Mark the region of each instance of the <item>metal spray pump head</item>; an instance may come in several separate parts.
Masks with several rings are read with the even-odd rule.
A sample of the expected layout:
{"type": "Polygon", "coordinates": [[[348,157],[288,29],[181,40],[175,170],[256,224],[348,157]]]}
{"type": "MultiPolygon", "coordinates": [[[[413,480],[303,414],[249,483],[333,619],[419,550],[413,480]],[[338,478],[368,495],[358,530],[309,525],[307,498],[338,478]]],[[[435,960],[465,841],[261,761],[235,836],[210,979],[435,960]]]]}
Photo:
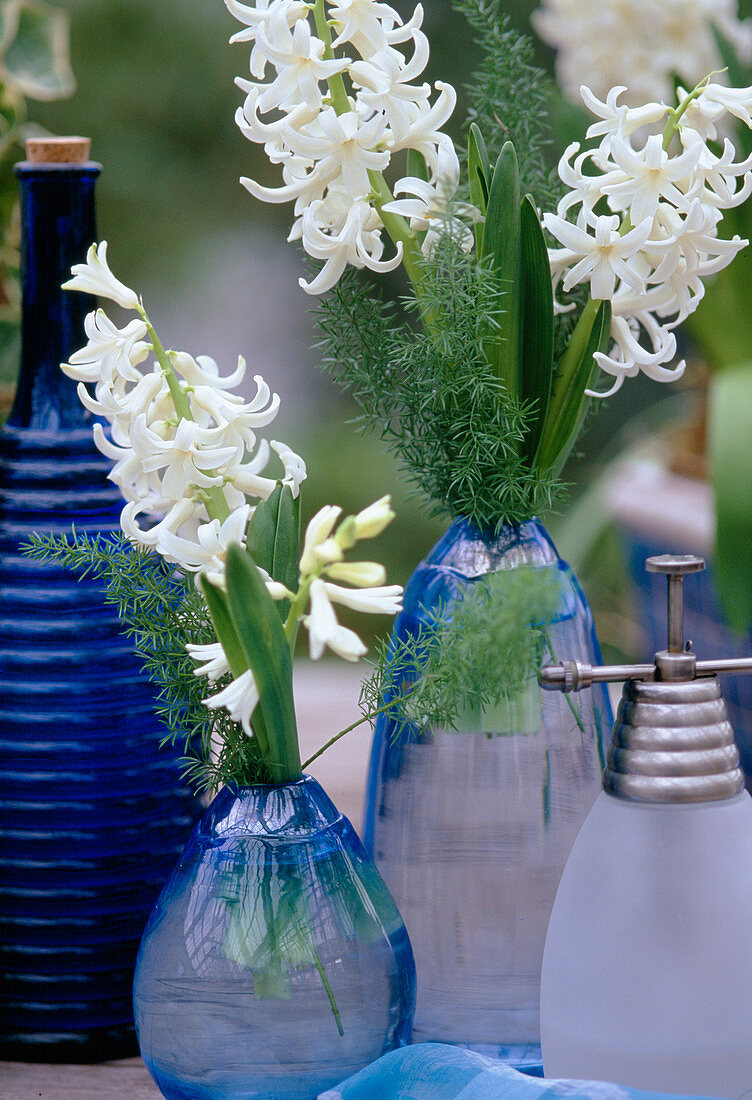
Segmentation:
{"type": "Polygon", "coordinates": [[[647,559],[646,570],[668,575],[668,648],[657,653],[651,665],[591,666],[572,661],[542,668],[540,679],[545,690],[579,691],[595,682],[625,682],[603,778],[604,789],[613,796],[627,800],[664,803],[712,801],[732,797],[744,787],[744,778],[716,672],[752,672],[752,658],[699,661],[683,638],[683,576],[704,570],[704,559],[688,555],[665,555],[647,559]]]}

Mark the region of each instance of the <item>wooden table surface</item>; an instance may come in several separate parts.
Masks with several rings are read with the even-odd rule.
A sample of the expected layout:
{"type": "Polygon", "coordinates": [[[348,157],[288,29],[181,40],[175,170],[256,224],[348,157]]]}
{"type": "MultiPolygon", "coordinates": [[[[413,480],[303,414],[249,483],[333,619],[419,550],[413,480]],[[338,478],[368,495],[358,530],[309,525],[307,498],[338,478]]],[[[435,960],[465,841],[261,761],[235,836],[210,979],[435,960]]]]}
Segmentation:
{"type": "Polygon", "coordinates": [[[0,1062],[0,1095],[3,1100],[160,1100],[161,1095],[140,1058],[134,1058],[95,1065],[35,1065],[23,1063],[0,1062]]]}
{"type": "MultiPolygon", "coordinates": [[[[93,1065],[54,1065],[0,1062],[0,1100],[158,1100],[162,1096],[139,1057],[93,1065]]],[[[337,732],[356,720],[359,714],[357,705],[362,667],[327,660],[316,664],[301,661],[295,667],[295,695],[302,754],[305,759],[337,732]]],[[[361,829],[364,791],[371,737],[370,728],[365,724],[347,736],[311,766],[310,773],[318,779],[339,809],[350,819],[357,830],[361,829]]]]}

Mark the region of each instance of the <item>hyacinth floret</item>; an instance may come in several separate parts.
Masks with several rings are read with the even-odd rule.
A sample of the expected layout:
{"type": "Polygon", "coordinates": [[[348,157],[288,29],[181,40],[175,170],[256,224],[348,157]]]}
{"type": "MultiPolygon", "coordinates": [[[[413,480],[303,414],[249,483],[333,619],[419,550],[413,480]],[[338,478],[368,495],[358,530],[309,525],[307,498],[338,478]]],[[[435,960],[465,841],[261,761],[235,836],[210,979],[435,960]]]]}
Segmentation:
{"type": "Polygon", "coordinates": [[[656,101],[631,108],[623,99],[624,87],[611,88],[602,102],[591,88],[582,87],[582,100],[598,120],[588,128],[587,138],[598,143],[584,150],[575,142],[565,150],[558,171],[569,190],[558,205],[556,214],[545,213],[542,222],[561,247],[548,249],[555,287],[565,294],[579,284],[588,283],[592,299],[610,299],[612,310],[612,349],[595,355],[596,362],[614,381],[606,391],[592,394],[607,397],[619,388],[624,378],[642,372],[658,382],[679,378],[685,363],[669,366],[677,351],[673,330],[696,308],[704,294],[703,279],[725,267],[748,242],[735,235],[729,240],[718,236],[723,211],[744,202],[752,189],[752,158],[736,162],[734,146],[727,140],[718,152],[716,127],[728,113],[752,126],[752,89],[731,89],[707,79],[690,92],[678,88],[676,105],[656,101]]]}
{"type": "Polygon", "coordinates": [[[281,165],[283,185],[269,188],[247,177],[240,182],[256,197],[267,202],[294,202],[294,221],[288,239],[300,240],[307,254],[324,263],[314,280],[299,280],[306,291],[316,295],[333,287],[347,265],[384,272],[404,263],[409,272],[420,247],[427,253],[436,242],[432,227],[441,221],[447,193],[455,190],[460,168],[453,143],[441,130],[455,108],[456,94],[451,85],[437,81],[433,103],[429,84],[419,81],[429,57],[429,45],[421,29],[423,11],[420,4],[405,23],[391,6],[370,0],[318,0],[310,5],[293,0],[260,0],[253,6],[226,0],[227,8],[245,26],[230,41],[252,42],[249,79],[236,80],[246,98],[235,117],[246,138],[263,146],[271,163],[281,165]],[[421,155],[426,167],[426,181],[407,174],[390,188],[384,179],[397,153],[406,149],[421,155]],[[413,199],[393,202],[395,193],[412,193],[413,199]]]}

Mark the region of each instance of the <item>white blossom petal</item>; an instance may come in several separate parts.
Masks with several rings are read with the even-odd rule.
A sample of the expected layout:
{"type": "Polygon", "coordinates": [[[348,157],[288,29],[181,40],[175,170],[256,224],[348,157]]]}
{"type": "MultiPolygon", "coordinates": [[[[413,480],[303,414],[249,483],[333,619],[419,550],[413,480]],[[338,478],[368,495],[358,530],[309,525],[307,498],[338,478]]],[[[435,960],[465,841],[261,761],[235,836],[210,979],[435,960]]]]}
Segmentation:
{"type": "Polygon", "coordinates": [[[259,701],[259,694],[252,670],[248,669],[216,695],[203,700],[204,705],[208,708],[213,710],[222,707],[228,711],[232,720],[241,724],[243,729],[248,736],[252,736],[251,719],[254,711],[259,701]]]}
{"type": "Polygon", "coordinates": [[[72,266],[72,278],[62,285],[63,289],[81,291],[112,300],[123,308],[130,310],[138,310],[140,306],[139,299],[135,292],[116,279],[108,267],[106,258],[107,242],[102,240],[98,245],[93,243],[88,250],[85,263],[72,266]]]}

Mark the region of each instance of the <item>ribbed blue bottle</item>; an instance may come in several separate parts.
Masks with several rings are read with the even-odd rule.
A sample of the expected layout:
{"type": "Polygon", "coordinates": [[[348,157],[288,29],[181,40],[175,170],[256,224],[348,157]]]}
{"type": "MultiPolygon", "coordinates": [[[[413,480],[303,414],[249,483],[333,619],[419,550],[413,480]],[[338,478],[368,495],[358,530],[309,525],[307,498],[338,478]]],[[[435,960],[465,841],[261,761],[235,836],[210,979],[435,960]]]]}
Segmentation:
{"type": "Polygon", "coordinates": [[[86,342],[83,318],[97,304],[89,296],[59,289],[95,239],[94,186],[101,167],[93,163],[23,163],[17,166],[22,206],[22,363],[13,413],[0,434],[0,977],[0,1057],[30,1061],[96,1061],[137,1053],[131,1007],[132,976],[139,940],[151,908],[184,843],[194,817],[193,802],[179,781],[178,751],[158,748],[164,732],[153,713],[153,694],[130,643],[121,633],[115,609],[104,604],[102,589],[94,582],[28,559],[19,548],[33,532],[109,532],[117,530],[122,499],[107,478],[109,464],[92,443],[92,418],[79,403],[75,385],[58,367],[86,342]]]}

